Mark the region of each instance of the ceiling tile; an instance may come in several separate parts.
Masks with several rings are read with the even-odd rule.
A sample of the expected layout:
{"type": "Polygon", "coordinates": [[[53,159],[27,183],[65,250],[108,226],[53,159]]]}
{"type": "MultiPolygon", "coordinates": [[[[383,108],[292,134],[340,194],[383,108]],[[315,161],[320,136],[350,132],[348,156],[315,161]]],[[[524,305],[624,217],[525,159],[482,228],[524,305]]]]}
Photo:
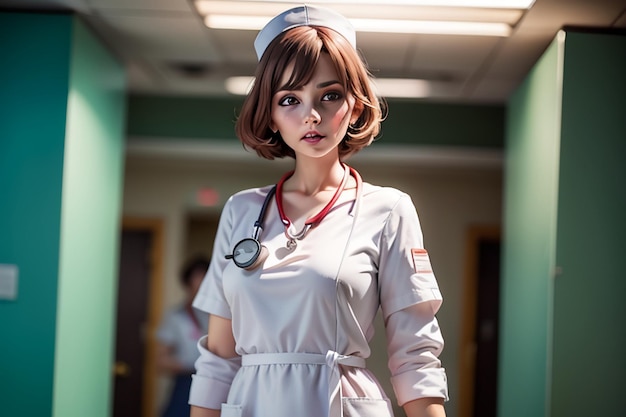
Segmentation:
{"type": "Polygon", "coordinates": [[[510,77],[499,78],[484,76],[479,79],[477,84],[470,89],[463,89],[459,95],[459,100],[465,100],[469,102],[482,103],[505,103],[510,95],[519,85],[519,79],[510,77]]]}
{"type": "Polygon", "coordinates": [[[203,29],[202,24],[197,16],[190,13],[186,14],[175,14],[161,17],[149,15],[127,15],[116,13],[102,13],[98,16],[109,26],[118,33],[118,40],[123,43],[115,46],[128,51],[140,53],[147,57],[157,57],[175,60],[203,60],[210,61],[218,59],[218,52],[203,29]]]}
{"type": "Polygon", "coordinates": [[[407,65],[407,56],[409,53],[409,48],[412,44],[411,39],[415,35],[401,34],[368,33],[360,32],[357,35],[357,46],[374,74],[378,76],[386,76],[406,69],[407,65]]]}
{"type": "Polygon", "coordinates": [[[191,9],[187,0],[88,0],[89,5],[93,8],[105,10],[108,9],[144,10],[176,11],[183,11],[187,12],[191,9]]]}
{"type": "Polygon", "coordinates": [[[501,38],[494,37],[468,36],[448,36],[420,35],[415,42],[414,51],[410,63],[411,68],[418,72],[431,72],[445,74],[452,78],[465,79],[475,72],[479,68],[501,40],[501,38]]]}
{"type": "Polygon", "coordinates": [[[248,63],[252,65],[256,64],[256,57],[253,43],[257,33],[256,31],[238,30],[226,30],[205,28],[206,31],[220,48],[220,53],[224,61],[238,63],[248,63]]]}

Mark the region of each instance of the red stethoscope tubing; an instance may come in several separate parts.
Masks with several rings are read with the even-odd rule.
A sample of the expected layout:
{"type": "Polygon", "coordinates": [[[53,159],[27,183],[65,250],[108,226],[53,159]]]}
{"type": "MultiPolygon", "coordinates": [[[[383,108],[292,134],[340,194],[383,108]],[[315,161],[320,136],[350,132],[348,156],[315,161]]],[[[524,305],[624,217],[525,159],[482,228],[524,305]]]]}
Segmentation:
{"type": "Polygon", "coordinates": [[[318,213],[305,221],[305,225],[302,231],[294,236],[289,233],[288,230],[292,223],[289,218],[285,215],[282,203],[282,190],[284,182],[292,176],[295,171],[290,171],[283,176],[277,184],[275,198],[280,218],[285,227],[285,233],[288,238],[292,239],[296,238],[301,239],[311,227],[313,227],[320,223],[330,211],[338,199],[344,189],[348,179],[349,174],[353,175],[357,181],[357,192],[360,185],[360,178],[357,172],[351,167],[344,165],[345,171],[342,181],[331,199],[323,209],[318,213]]]}

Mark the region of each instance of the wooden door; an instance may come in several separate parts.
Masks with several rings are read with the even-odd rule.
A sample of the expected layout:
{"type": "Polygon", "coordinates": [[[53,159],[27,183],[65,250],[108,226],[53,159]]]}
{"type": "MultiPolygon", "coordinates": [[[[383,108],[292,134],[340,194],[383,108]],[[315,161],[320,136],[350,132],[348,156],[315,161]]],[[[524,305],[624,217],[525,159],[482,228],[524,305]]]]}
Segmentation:
{"type": "Polygon", "coordinates": [[[113,403],[113,417],[154,417],[157,403],[156,398],[156,351],[155,334],[161,314],[161,290],[163,247],[163,228],[162,221],[155,219],[135,219],[125,218],[121,234],[121,246],[119,262],[118,294],[113,403]]]}
{"type": "Polygon", "coordinates": [[[493,238],[483,238],[478,243],[478,278],[476,320],[475,330],[476,356],[474,382],[474,396],[473,417],[496,417],[497,411],[496,403],[497,399],[498,352],[499,326],[500,260],[500,240],[493,238]]]}
{"type": "Polygon", "coordinates": [[[459,375],[460,383],[458,409],[458,417],[496,417],[497,390],[500,289],[500,230],[496,227],[474,227],[469,230],[466,251],[466,270],[463,290],[462,329],[460,348],[459,375]]]}
{"type": "Polygon", "coordinates": [[[144,389],[143,384],[146,342],[145,332],[148,310],[148,302],[150,267],[149,257],[151,249],[151,235],[149,231],[125,230],[122,232],[118,292],[117,321],[115,360],[114,403],[114,417],[137,417],[142,416],[143,394],[144,389]]]}

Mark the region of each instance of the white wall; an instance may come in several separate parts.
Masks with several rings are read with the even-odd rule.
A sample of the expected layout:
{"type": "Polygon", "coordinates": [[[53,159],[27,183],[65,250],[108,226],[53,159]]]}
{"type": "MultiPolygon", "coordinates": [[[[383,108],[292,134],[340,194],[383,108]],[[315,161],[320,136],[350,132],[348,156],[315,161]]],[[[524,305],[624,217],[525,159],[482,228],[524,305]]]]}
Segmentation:
{"type": "MultiPolygon", "coordinates": [[[[476,225],[499,226],[501,221],[502,176],[501,157],[496,153],[413,148],[390,148],[376,144],[357,156],[349,163],[359,170],[365,181],[376,184],[394,186],[407,192],[412,196],[421,220],[426,245],[444,297],[444,304],[438,316],[446,341],[442,358],[448,374],[451,400],[446,406],[449,417],[457,416],[458,365],[466,236],[468,228],[476,225]]],[[[128,149],[124,195],[124,216],[162,218],[165,224],[164,295],[164,309],[178,302],[182,295],[177,279],[177,274],[184,259],[186,218],[190,213],[219,212],[219,208],[202,208],[193,203],[195,191],[202,187],[211,187],[217,190],[224,201],[230,194],[244,188],[274,183],[286,171],[290,169],[290,161],[262,161],[237,147],[181,143],[176,148],[136,140],[128,149]]],[[[382,328],[375,339],[373,350],[378,351],[369,362],[383,384],[387,384],[384,336],[382,328]]],[[[393,395],[391,388],[387,386],[388,395],[393,395]]]]}

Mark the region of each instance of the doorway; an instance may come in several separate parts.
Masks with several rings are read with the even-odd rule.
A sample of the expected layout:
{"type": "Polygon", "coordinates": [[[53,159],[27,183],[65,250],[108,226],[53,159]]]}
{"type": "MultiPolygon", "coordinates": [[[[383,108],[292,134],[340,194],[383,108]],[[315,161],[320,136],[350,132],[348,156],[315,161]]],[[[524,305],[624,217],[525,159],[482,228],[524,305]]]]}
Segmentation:
{"type": "Polygon", "coordinates": [[[186,240],[185,241],[185,259],[190,259],[197,255],[203,255],[210,259],[212,253],[214,241],[219,221],[220,212],[210,212],[208,213],[189,213],[186,220],[185,231],[186,240]]]}
{"type": "Polygon", "coordinates": [[[124,219],[122,226],[119,263],[118,294],[114,378],[113,417],[151,417],[155,416],[156,358],[155,333],[160,315],[161,281],[163,243],[162,222],[158,220],[134,219],[124,219]]]}
{"type": "Polygon", "coordinates": [[[462,310],[463,316],[460,349],[460,372],[459,417],[496,417],[497,403],[498,350],[499,330],[500,270],[501,244],[500,229],[496,227],[471,227],[467,234],[466,255],[466,268],[463,292],[464,296],[462,310]]]}

